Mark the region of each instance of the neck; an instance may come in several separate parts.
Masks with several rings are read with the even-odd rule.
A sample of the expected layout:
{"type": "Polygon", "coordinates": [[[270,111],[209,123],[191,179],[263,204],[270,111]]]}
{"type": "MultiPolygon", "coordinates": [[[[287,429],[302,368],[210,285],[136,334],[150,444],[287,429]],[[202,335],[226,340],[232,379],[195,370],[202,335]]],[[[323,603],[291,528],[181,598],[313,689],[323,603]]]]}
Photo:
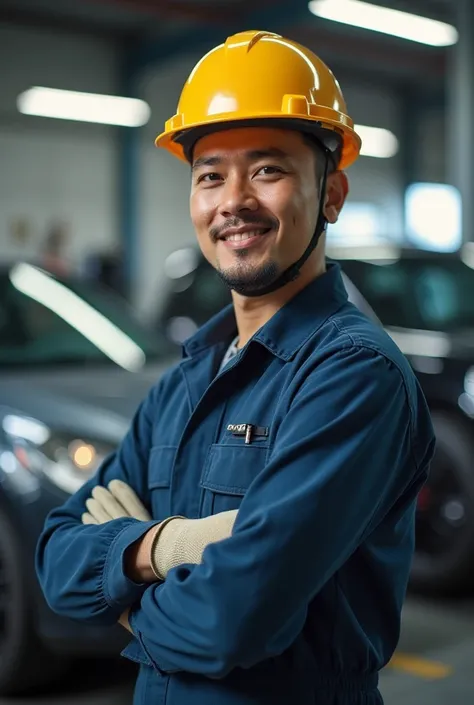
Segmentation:
{"type": "Polygon", "coordinates": [[[322,275],[326,270],[325,260],[319,261],[316,266],[310,259],[302,269],[298,278],[276,291],[261,297],[248,297],[232,292],[233,301],[239,337],[238,348],[244,347],[251,337],[287,303],[317,277],[322,275]]]}

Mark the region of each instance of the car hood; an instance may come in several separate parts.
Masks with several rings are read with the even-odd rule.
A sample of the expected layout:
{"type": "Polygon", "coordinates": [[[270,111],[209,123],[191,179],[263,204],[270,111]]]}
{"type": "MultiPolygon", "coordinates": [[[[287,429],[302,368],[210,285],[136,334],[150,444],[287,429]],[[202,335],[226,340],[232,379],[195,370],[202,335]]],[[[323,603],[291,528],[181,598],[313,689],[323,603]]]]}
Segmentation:
{"type": "Polygon", "coordinates": [[[177,360],[171,358],[162,364],[150,364],[138,372],[129,372],[119,368],[89,367],[91,368],[58,367],[53,370],[17,371],[0,374],[0,405],[37,419],[56,428],[73,429],[77,432],[93,434],[115,442],[124,435],[139,404],[149,390],[159,379],[170,365],[177,360]]]}

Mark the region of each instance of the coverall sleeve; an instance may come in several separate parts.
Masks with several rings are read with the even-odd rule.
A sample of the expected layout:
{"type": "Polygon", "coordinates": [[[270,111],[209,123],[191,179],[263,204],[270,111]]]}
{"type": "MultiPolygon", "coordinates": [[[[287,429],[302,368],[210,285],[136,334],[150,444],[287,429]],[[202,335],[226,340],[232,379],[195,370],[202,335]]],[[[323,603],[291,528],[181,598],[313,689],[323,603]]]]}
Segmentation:
{"type": "Polygon", "coordinates": [[[94,476],[61,506],[53,510],[48,516],[36,550],[36,570],[43,593],[49,605],[56,613],[93,624],[105,626],[115,624],[125,609],[140,598],[147,586],[135,583],[126,577],[123,567],[125,550],[157,522],[141,522],[132,518],[121,518],[99,525],[82,525],[81,516],[86,510],[85,503],[96,485],[106,486],[112,479],[121,479],[131,486],[144,503],[148,456],[152,438],[152,415],[156,410],[158,390],[157,384],[137,409],[130,428],[116,452],[107,458],[94,476]]]}
{"type": "Polygon", "coordinates": [[[311,372],[298,390],[280,426],[268,463],[253,481],[243,499],[231,538],[205,548],[202,565],[183,565],[171,571],[164,584],[150,586],[130,614],[130,625],[148,657],[160,672],[189,671],[220,679],[237,666],[249,667],[286,650],[303,629],[309,603],[350,556],[417,475],[412,453],[412,420],[403,378],[399,370],[380,354],[363,348],[353,348],[335,353],[311,372]]]}

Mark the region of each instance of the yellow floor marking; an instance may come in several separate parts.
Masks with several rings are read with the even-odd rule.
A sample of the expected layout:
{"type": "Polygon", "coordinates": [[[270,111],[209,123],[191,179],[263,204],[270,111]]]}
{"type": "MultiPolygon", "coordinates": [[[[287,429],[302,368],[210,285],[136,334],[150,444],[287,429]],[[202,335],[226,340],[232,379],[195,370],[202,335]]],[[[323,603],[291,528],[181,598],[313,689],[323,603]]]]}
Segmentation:
{"type": "Polygon", "coordinates": [[[417,677],[429,680],[433,680],[445,678],[449,676],[453,673],[453,668],[447,664],[423,658],[415,655],[403,653],[395,653],[388,665],[389,668],[407,673],[417,677]]]}

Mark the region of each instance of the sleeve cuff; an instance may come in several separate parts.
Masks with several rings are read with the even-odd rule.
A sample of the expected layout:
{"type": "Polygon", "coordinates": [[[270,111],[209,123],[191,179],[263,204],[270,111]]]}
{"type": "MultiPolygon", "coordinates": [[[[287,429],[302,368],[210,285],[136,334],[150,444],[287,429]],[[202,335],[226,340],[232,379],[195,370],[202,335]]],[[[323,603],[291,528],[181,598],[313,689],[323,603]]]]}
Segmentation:
{"type": "Polygon", "coordinates": [[[132,630],[135,640],[124,650],[123,655],[141,664],[150,666],[163,676],[181,671],[179,669],[173,668],[170,664],[158,663],[147,647],[145,640],[137,624],[141,610],[141,606],[137,606],[129,611],[129,624],[132,630]]]}
{"type": "Polygon", "coordinates": [[[154,521],[144,522],[138,520],[121,530],[114,539],[108,551],[104,567],[103,582],[103,589],[104,597],[109,606],[119,611],[124,610],[140,599],[143,593],[149,585],[145,583],[137,583],[127,577],[124,571],[124,558],[126,550],[158,522],[154,521]]]}
{"type": "Polygon", "coordinates": [[[152,660],[143,642],[142,636],[135,623],[135,613],[133,607],[129,613],[128,618],[130,627],[134,638],[130,644],[123,650],[122,655],[123,656],[139,664],[149,666],[157,670],[161,673],[160,669],[157,669],[156,665],[152,660]]]}

